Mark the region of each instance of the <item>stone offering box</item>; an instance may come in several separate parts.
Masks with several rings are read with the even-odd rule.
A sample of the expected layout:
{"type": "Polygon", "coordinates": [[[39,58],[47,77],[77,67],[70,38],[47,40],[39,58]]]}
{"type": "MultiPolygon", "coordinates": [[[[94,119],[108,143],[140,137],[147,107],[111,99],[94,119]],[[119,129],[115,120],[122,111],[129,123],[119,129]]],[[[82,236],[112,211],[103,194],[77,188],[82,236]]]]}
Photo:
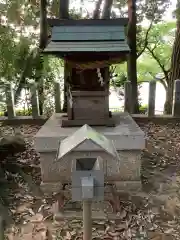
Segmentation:
{"type": "Polygon", "coordinates": [[[82,158],[102,158],[105,181],[112,182],[116,185],[119,190],[138,190],[141,186],[140,176],[141,162],[141,150],[145,148],[145,139],[144,134],[131,117],[126,113],[122,113],[120,114],[113,114],[113,119],[116,123],[116,127],[93,127],[98,132],[96,132],[86,125],[78,130],[78,127],[62,128],[60,124],[59,124],[62,114],[54,114],[39,131],[35,137],[35,145],[36,149],[40,154],[41,166],[42,186],[46,192],[59,192],[62,188],[62,183],[71,182],[72,170],[75,165],[75,159],[82,158]]]}
{"type": "Polygon", "coordinates": [[[58,168],[61,169],[60,176],[61,174],[61,182],[72,182],[72,199],[81,201],[83,200],[82,191],[83,186],[86,197],[89,194],[86,190],[86,180],[82,187],[81,180],[84,178],[91,178],[92,184],[92,188],[95,183],[94,193],[91,191],[89,198],[93,198],[91,200],[104,200],[104,177],[106,182],[110,179],[113,175],[118,174],[120,168],[119,164],[120,164],[119,158],[112,141],[107,139],[107,138],[93,129],[87,125],[84,125],[70,136],[65,139],[61,141],[56,160],[54,160],[58,162],[58,168]]]}

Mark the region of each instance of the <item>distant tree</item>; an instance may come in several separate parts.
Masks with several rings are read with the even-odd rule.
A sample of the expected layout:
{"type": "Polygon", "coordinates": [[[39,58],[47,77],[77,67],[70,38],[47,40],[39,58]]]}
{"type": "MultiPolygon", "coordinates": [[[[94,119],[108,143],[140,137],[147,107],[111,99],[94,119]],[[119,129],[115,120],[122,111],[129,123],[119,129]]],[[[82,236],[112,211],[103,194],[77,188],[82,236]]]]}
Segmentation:
{"type": "Polygon", "coordinates": [[[126,6],[127,1],[117,0],[115,2],[115,7],[119,9],[119,15],[124,16],[129,16],[128,35],[128,41],[131,51],[129,55],[128,62],[128,71],[127,69],[128,78],[132,84],[132,102],[133,104],[132,109],[133,113],[138,112],[138,95],[137,74],[137,65],[136,60],[142,55],[145,50],[147,46],[148,41],[147,41],[150,29],[151,29],[152,25],[160,20],[167,7],[170,2],[169,0],[147,0],[142,2],[141,0],[128,0],[128,10],[126,6]],[[150,20],[150,24],[147,30],[145,35],[141,36],[142,28],[141,24],[144,19],[150,20]]]}
{"type": "Polygon", "coordinates": [[[15,91],[16,89],[15,96],[16,104],[19,99],[21,91],[27,84],[31,80],[35,80],[38,84],[39,95],[40,101],[40,109],[42,114],[43,93],[43,89],[44,81],[48,81],[48,79],[52,79],[53,73],[52,75],[53,68],[48,66],[49,62],[48,58],[42,58],[41,51],[46,44],[47,37],[46,12],[46,8],[49,15],[56,16],[55,8],[53,7],[56,1],[56,0],[49,2],[47,7],[47,0],[41,1],[28,1],[18,0],[19,1],[10,0],[8,1],[2,2],[0,4],[1,19],[0,24],[0,34],[1,38],[0,43],[0,56],[1,54],[0,63],[0,81],[7,82],[12,82],[16,84],[15,91]],[[40,15],[42,16],[40,22],[40,15]],[[39,33],[39,28],[40,30],[40,36],[39,33]],[[46,71],[48,68],[48,72],[46,71]]]}
{"type": "MultiPolygon", "coordinates": [[[[156,72],[155,76],[157,73],[161,73],[162,77],[157,78],[159,79],[159,80],[163,85],[166,91],[166,99],[164,108],[164,112],[168,115],[171,111],[169,108],[169,103],[170,99],[168,98],[171,98],[169,94],[172,90],[171,89],[171,85],[172,79],[171,81],[170,71],[171,57],[174,39],[175,37],[174,30],[175,32],[175,24],[176,23],[172,22],[165,23],[167,22],[163,23],[162,23],[154,25],[150,32],[148,40],[147,51],[146,51],[148,55],[154,59],[157,65],[159,69],[159,72],[156,72]]],[[[149,68],[148,72],[152,71],[149,68]]],[[[156,68],[154,65],[154,69],[156,68]]]]}
{"type": "MultiPolygon", "coordinates": [[[[167,95],[168,93],[169,84],[170,78],[170,69],[172,49],[175,36],[175,29],[176,25],[175,22],[161,22],[161,23],[153,25],[149,32],[147,41],[147,45],[145,50],[141,56],[137,60],[137,77],[138,83],[142,82],[146,82],[152,80],[158,75],[158,81],[161,82],[164,87],[167,95]]],[[[117,76],[114,81],[117,87],[121,82],[120,80],[123,72],[127,77],[125,63],[117,66],[115,72],[117,76]]],[[[143,38],[147,31],[147,28],[142,28],[142,34],[143,38]]],[[[166,103],[164,109],[166,113],[166,103]]]]}

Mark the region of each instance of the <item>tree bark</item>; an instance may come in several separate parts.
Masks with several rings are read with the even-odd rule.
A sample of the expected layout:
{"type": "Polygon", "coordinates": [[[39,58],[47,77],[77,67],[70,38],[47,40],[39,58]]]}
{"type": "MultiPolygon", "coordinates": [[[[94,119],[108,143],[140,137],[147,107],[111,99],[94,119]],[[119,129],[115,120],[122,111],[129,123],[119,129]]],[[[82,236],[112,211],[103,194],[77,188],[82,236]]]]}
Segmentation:
{"type": "Polygon", "coordinates": [[[130,49],[130,51],[127,63],[127,68],[128,80],[131,82],[132,86],[132,97],[131,95],[132,103],[132,113],[139,113],[138,93],[137,74],[137,58],[136,39],[136,35],[137,29],[136,22],[137,24],[136,7],[136,0],[128,0],[128,15],[129,19],[128,30],[128,42],[130,49]]]}
{"type": "Polygon", "coordinates": [[[96,4],[95,11],[94,9],[93,15],[93,19],[99,19],[100,17],[100,9],[102,2],[102,0],[98,0],[96,4]]]}
{"type": "Polygon", "coordinates": [[[111,14],[112,4],[113,4],[113,0],[105,0],[102,14],[102,18],[105,19],[109,19],[111,14]]]}
{"type": "Polygon", "coordinates": [[[170,78],[168,84],[168,89],[169,87],[166,97],[167,97],[166,102],[166,114],[172,114],[173,95],[174,85],[174,81],[178,79],[180,79],[180,41],[180,0],[178,0],[177,5],[176,11],[177,21],[177,27],[175,39],[173,47],[172,55],[171,60],[171,65],[170,78]]]}
{"type": "MultiPolygon", "coordinates": [[[[40,3],[40,33],[39,50],[39,54],[41,55],[41,53],[46,46],[47,42],[47,0],[41,0],[40,3]]],[[[43,115],[44,99],[44,79],[42,79],[43,66],[43,56],[40,56],[42,58],[40,61],[40,65],[41,76],[36,79],[37,82],[38,80],[38,89],[39,105],[39,109],[40,115],[43,115]]]]}
{"type": "MultiPolygon", "coordinates": [[[[111,15],[111,11],[113,3],[113,0],[105,0],[103,9],[102,14],[102,19],[109,19],[111,15]]],[[[104,74],[104,79],[105,77],[104,81],[108,84],[106,85],[108,89],[109,87],[109,83],[110,71],[109,67],[106,67],[101,70],[104,74]]]]}
{"type": "Polygon", "coordinates": [[[48,37],[47,30],[48,32],[47,27],[47,0],[41,0],[40,3],[40,36],[39,47],[42,51],[46,46],[48,37]]]}
{"type": "Polygon", "coordinates": [[[173,92],[174,86],[172,84],[168,84],[168,86],[166,90],[166,100],[164,106],[164,114],[172,114],[172,110],[173,96],[173,92]]]}
{"type": "Polygon", "coordinates": [[[164,106],[164,114],[172,114],[172,110],[173,96],[173,91],[174,87],[173,84],[174,84],[171,80],[169,75],[167,74],[165,74],[165,78],[164,82],[163,79],[161,82],[163,85],[165,89],[166,93],[166,98],[164,106]]]}
{"type": "Polygon", "coordinates": [[[69,19],[69,0],[60,0],[59,13],[59,18],[64,19],[69,19]]]}
{"type": "MultiPolygon", "coordinates": [[[[59,13],[59,18],[62,19],[69,19],[69,0],[60,0],[59,13]]],[[[63,112],[67,112],[67,84],[68,84],[66,80],[66,79],[68,75],[68,71],[66,63],[64,61],[64,99],[63,108],[63,112]]]]}

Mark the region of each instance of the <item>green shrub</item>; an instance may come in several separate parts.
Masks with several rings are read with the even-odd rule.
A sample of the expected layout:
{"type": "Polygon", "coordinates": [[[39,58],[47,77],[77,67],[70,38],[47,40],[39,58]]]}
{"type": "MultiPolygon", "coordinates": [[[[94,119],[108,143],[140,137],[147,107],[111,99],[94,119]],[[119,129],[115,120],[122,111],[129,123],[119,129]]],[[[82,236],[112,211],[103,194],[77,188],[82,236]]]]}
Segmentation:
{"type": "Polygon", "coordinates": [[[145,105],[141,105],[139,108],[140,114],[146,114],[148,109],[148,105],[146,103],[145,105]]]}
{"type": "Polygon", "coordinates": [[[16,110],[16,116],[31,116],[32,114],[32,109],[28,109],[24,110],[16,110]]]}
{"type": "MultiPolygon", "coordinates": [[[[28,109],[30,110],[27,109],[25,110],[16,110],[15,112],[17,117],[18,116],[31,116],[32,114],[32,109],[28,109]]],[[[6,111],[1,111],[0,114],[0,116],[4,116],[6,111]]]]}

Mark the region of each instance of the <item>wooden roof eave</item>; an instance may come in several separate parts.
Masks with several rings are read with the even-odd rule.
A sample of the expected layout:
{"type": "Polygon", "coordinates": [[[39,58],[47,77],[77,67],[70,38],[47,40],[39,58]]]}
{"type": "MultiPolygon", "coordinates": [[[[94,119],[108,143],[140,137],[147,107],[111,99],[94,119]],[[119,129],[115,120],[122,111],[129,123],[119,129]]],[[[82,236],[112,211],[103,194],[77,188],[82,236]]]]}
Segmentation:
{"type": "Polygon", "coordinates": [[[58,51],[44,51],[43,54],[56,54],[64,56],[72,55],[76,55],[87,56],[87,54],[92,55],[94,55],[99,54],[103,56],[103,55],[107,54],[114,55],[118,55],[123,54],[121,55],[129,54],[129,51],[125,50],[127,51],[118,51],[114,52],[110,51],[103,51],[105,52],[99,51],[100,52],[96,51],[85,51],[87,52],[83,51],[85,52],[78,51],[80,52],[72,51],[68,52],[58,51]]]}
{"type": "Polygon", "coordinates": [[[127,26],[128,24],[128,18],[119,18],[115,19],[85,19],[75,20],[69,19],[71,20],[59,19],[47,19],[48,23],[51,27],[56,26],[98,26],[127,26]]]}

